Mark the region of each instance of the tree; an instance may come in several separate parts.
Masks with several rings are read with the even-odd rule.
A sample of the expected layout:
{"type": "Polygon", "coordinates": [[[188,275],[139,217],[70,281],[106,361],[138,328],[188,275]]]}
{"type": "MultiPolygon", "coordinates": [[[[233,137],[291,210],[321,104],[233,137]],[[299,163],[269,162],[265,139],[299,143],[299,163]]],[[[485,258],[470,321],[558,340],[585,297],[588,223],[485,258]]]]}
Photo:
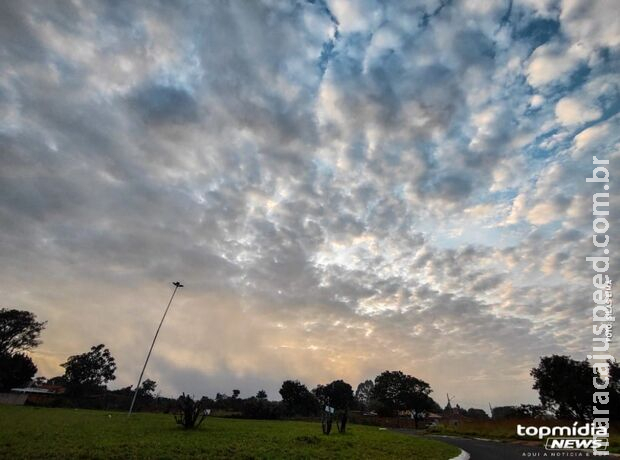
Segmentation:
{"type": "Polygon", "coordinates": [[[515,418],[519,418],[519,414],[516,406],[497,406],[492,408],[492,419],[495,420],[510,419],[515,418]]]}
{"type": "Polygon", "coordinates": [[[51,378],[47,380],[47,384],[49,385],[58,386],[66,386],[67,384],[67,380],[64,375],[60,376],[56,376],[51,378]]]}
{"type": "MultiPolygon", "coordinates": [[[[336,410],[338,411],[337,418],[337,426],[340,433],[345,433],[348,419],[348,411],[350,406],[354,400],[353,391],[351,385],[341,380],[337,380],[325,385],[319,385],[312,391],[323,405],[328,404],[336,410]]],[[[326,434],[330,434],[328,429],[326,434]]]]}
{"type": "Polygon", "coordinates": [[[534,379],[533,388],[538,391],[542,407],[555,414],[556,418],[586,420],[592,416],[592,383],[593,371],[588,361],[575,361],[568,356],[552,355],[553,356],[542,357],[537,368],[533,368],[530,373],[534,379]]]}
{"type": "Polygon", "coordinates": [[[403,410],[412,410],[416,427],[419,419],[421,419],[424,412],[432,409],[436,404],[429,395],[432,391],[429,384],[412,376],[407,375],[400,371],[386,371],[375,378],[373,393],[373,398],[380,402],[385,408],[385,411],[393,415],[396,411],[403,410]]]}
{"type": "Polygon", "coordinates": [[[126,397],[131,398],[134,392],[133,389],[133,385],[128,385],[130,386],[123,387],[115,390],[111,390],[110,392],[115,394],[122,395],[126,397]]]}
{"type": "Polygon", "coordinates": [[[0,354],[5,354],[12,355],[16,353],[26,351],[36,347],[41,343],[39,337],[47,322],[37,322],[34,313],[12,309],[1,308],[0,311],[0,354]]]}
{"type": "Polygon", "coordinates": [[[360,407],[364,410],[367,410],[369,403],[371,399],[374,386],[374,382],[371,380],[366,380],[358,385],[355,394],[355,398],[360,407]]]}
{"type": "Polygon", "coordinates": [[[281,396],[285,412],[289,415],[312,415],[316,413],[319,407],[318,402],[314,395],[307,389],[307,387],[298,381],[287,380],[283,382],[282,386],[279,392],[281,396]]]}
{"type": "Polygon", "coordinates": [[[485,420],[489,419],[488,415],[484,410],[476,408],[471,408],[466,411],[466,416],[475,419],[485,420]]]}
{"type": "Polygon", "coordinates": [[[620,419],[620,366],[618,363],[607,361],[609,368],[609,388],[608,386],[610,400],[609,401],[609,419],[616,421],[620,419]]]}
{"type": "Polygon", "coordinates": [[[142,383],[139,392],[139,396],[149,398],[153,398],[155,393],[155,390],[157,386],[156,382],[150,379],[145,379],[142,383]]]}
{"type": "Polygon", "coordinates": [[[278,402],[272,401],[268,401],[266,397],[264,398],[253,397],[242,400],[241,410],[243,418],[260,419],[276,419],[280,418],[282,405],[278,402]]]}
{"type": "Polygon", "coordinates": [[[256,398],[260,400],[265,400],[269,397],[264,389],[262,389],[257,392],[256,398]]]}
{"type": "Polygon", "coordinates": [[[37,372],[37,368],[30,357],[22,353],[17,353],[13,354],[0,354],[0,391],[10,391],[11,388],[22,387],[29,384],[31,380],[37,372]]]}
{"type": "Polygon", "coordinates": [[[100,390],[107,382],[115,379],[115,374],[116,367],[115,360],[103,343],[98,345],[91,347],[90,351],[79,355],[70,356],[67,361],[61,365],[65,370],[65,378],[67,382],[67,388],[70,393],[81,393],[88,391],[100,390]]]}
{"type": "Polygon", "coordinates": [[[233,389],[232,395],[232,399],[238,399],[238,398],[240,394],[240,390],[237,389],[233,389]]]}
{"type": "Polygon", "coordinates": [[[312,391],[320,401],[329,401],[329,405],[335,409],[340,410],[344,410],[349,408],[354,399],[353,392],[351,385],[341,380],[337,380],[325,385],[319,385],[312,391]]]}
{"type": "Polygon", "coordinates": [[[40,344],[39,336],[46,323],[36,321],[36,317],[32,312],[1,308],[0,313],[0,391],[8,391],[12,388],[28,385],[38,370],[31,358],[22,352],[32,349],[40,344]]]}
{"type": "Polygon", "coordinates": [[[47,383],[47,379],[45,377],[41,376],[34,378],[31,383],[32,386],[35,387],[40,387],[46,384],[47,383]]]}
{"type": "Polygon", "coordinates": [[[542,406],[538,405],[526,404],[522,404],[514,409],[518,418],[540,418],[544,416],[545,412],[542,406]]]}

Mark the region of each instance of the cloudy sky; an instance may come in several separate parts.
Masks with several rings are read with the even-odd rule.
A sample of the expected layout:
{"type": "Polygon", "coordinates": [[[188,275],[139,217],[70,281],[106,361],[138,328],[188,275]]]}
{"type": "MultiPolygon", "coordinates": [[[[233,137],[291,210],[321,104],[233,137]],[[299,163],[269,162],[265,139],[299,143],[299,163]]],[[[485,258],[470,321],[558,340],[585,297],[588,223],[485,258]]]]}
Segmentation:
{"type": "MultiPolygon", "coordinates": [[[[430,382],[441,405],[448,391],[464,407],[537,401],[528,372],[543,354],[562,353],[581,359],[591,350],[591,269],[584,259],[592,251],[591,187],[585,185],[593,155],[611,160],[612,183],[620,157],[620,26],[618,1],[531,0],[405,1],[122,2],[110,1],[12,1],[0,6],[0,306],[30,310],[48,322],[41,347],[32,354],[43,376],[57,376],[66,357],[105,342],[119,363],[114,388],[134,383],[171,290],[169,282],[180,278],[186,285],[175,300],[147,371],[165,395],[230,393],[236,387],[247,397],[263,387],[273,399],[283,379],[298,378],[310,387],[342,377],[353,385],[384,370],[397,368],[430,382]]],[[[616,182],[612,187],[612,230],[620,224],[616,182]]]]}

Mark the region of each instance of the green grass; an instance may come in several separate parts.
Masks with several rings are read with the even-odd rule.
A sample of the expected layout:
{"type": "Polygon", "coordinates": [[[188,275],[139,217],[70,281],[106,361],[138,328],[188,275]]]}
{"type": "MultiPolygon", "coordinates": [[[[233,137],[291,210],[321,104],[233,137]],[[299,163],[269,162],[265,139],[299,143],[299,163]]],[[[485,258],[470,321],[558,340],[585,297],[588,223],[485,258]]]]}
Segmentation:
{"type": "Polygon", "coordinates": [[[0,406],[0,458],[20,459],[31,458],[59,459],[74,458],[133,458],[280,459],[436,459],[448,459],[459,454],[459,449],[436,441],[380,430],[376,427],[349,425],[347,434],[334,433],[324,436],[318,423],[283,421],[259,421],[209,417],[198,430],[185,431],[177,427],[171,415],[159,414],[134,414],[129,420],[125,413],[84,410],[5,406],[0,406]]]}

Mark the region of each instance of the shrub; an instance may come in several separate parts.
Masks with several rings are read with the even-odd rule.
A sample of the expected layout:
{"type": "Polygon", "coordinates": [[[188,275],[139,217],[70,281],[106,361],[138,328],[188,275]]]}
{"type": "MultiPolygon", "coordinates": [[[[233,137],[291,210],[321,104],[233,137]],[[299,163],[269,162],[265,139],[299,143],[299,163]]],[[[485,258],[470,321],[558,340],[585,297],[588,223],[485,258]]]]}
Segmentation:
{"type": "Polygon", "coordinates": [[[177,424],[181,425],[185,429],[189,429],[198,428],[207,416],[208,412],[203,399],[195,401],[192,397],[183,393],[177,400],[178,405],[176,413],[173,414],[177,424]]]}

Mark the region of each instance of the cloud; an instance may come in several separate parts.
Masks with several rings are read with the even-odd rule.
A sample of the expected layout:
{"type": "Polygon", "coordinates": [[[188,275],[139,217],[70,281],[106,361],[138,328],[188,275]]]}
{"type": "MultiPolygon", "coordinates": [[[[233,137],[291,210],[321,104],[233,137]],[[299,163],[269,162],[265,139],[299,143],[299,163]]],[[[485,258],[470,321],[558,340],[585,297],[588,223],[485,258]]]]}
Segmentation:
{"type": "Polygon", "coordinates": [[[165,394],[229,392],[238,386],[246,396],[263,387],[274,397],[283,378],[299,378],[311,385],[342,377],[354,385],[388,368],[401,369],[429,381],[438,394],[459,388],[462,406],[536,401],[528,371],[544,353],[569,353],[578,359],[591,340],[582,305],[592,279],[582,256],[591,250],[591,190],[585,182],[594,155],[618,158],[618,46],[610,4],[527,2],[426,2],[307,2],[302,4],[261,2],[180,6],[158,3],[32,5],[16,1],[1,5],[0,146],[0,282],[4,286],[3,305],[25,308],[49,321],[42,347],[33,354],[44,375],[60,374],[59,362],[97,342],[110,346],[119,363],[118,385],[132,385],[168,295],[167,283],[180,278],[185,283],[168,318],[148,370],[165,394]]]}
{"type": "Polygon", "coordinates": [[[549,84],[558,80],[567,81],[580,63],[582,63],[586,56],[586,52],[579,43],[567,47],[566,45],[556,41],[544,44],[538,47],[532,54],[527,65],[527,78],[529,83],[534,87],[540,87],[549,84]]]}
{"type": "Polygon", "coordinates": [[[590,2],[583,0],[564,0],[562,3],[562,9],[560,17],[562,28],[569,36],[573,42],[581,42],[594,49],[599,47],[616,48],[620,45],[620,38],[617,32],[620,25],[620,20],[617,13],[620,13],[620,8],[616,2],[609,0],[605,0],[598,2],[590,2]]]}
{"type": "Polygon", "coordinates": [[[568,126],[580,124],[600,118],[602,114],[601,110],[596,107],[588,106],[579,100],[571,97],[566,97],[557,102],[555,109],[555,113],[558,120],[561,124],[568,126]]]}
{"type": "Polygon", "coordinates": [[[167,122],[174,123],[186,123],[197,120],[198,116],[198,110],[196,102],[191,95],[186,90],[158,85],[152,85],[139,89],[128,98],[130,106],[148,123],[158,124],[167,122]]]}
{"type": "Polygon", "coordinates": [[[538,204],[528,211],[527,216],[528,221],[535,225],[543,225],[553,221],[557,218],[557,210],[556,206],[552,203],[546,202],[548,203],[540,203],[538,204]]]}
{"type": "Polygon", "coordinates": [[[538,108],[543,105],[544,101],[544,97],[538,94],[535,94],[530,100],[530,104],[532,108],[538,108]]]}
{"type": "Polygon", "coordinates": [[[334,0],[329,2],[330,9],[338,21],[341,32],[345,33],[362,32],[372,30],[377,24],[381,16],[381,10],[378,3],[371,1],[367,1],[360,3],[353,3],[341,0],[334,0]]]}
{"type": "MultiPolygon", "coordinates": [[[[601,143],[608,143],[609,141],[610,130],[613,124],[618,124],[617,116],[615,118],[607,122],[589,127],[578,133],[573,140],[576,148],[578,152],[583,152],[586,150],[592,149],[601,143]]],[[[613,145],[612,141],[611,145],[613,145]]]]}

